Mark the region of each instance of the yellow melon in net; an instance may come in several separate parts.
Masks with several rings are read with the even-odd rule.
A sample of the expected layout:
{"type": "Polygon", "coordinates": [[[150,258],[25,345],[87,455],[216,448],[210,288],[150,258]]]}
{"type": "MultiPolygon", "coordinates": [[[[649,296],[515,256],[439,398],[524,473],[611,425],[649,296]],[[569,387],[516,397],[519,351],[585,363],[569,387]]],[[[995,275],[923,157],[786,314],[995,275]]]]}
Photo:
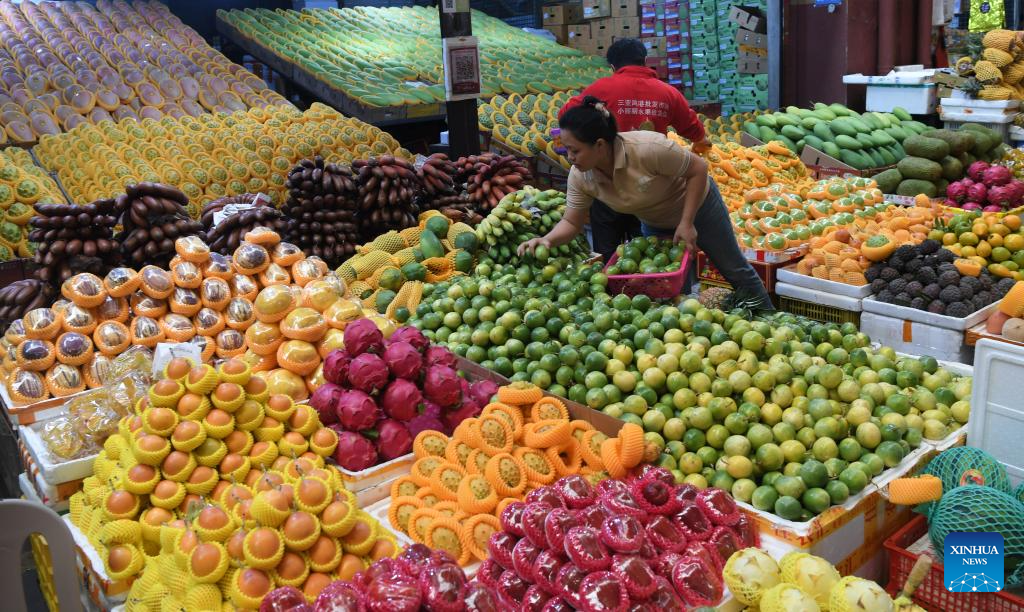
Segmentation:
{"type": "Polygon", "coordinates": [[[748,548],[736,552],[730,557],[723,570],[724,581],[738,601],[748,606],[757,606],[763,593],[780,583],[780,573],[779,566],[771,556],[757,548],[748,548]]]}

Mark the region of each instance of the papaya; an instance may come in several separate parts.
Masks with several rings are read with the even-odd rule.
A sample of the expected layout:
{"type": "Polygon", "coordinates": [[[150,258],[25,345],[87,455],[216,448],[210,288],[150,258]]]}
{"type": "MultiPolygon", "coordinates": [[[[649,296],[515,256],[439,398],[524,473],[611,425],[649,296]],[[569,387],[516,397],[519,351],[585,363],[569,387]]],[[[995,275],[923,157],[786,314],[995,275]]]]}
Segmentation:
{"type": "Polygon", "coordinates": [[[893,108],[892,113],[894,115],[901,121],[911,121],[912,117],[908,111],[901,107],[897,106],[893,108]]]}
{"type": "Polygon", "coordinates": [[[426,267],[417,262],[410,262],[401,267],[401,272],[407,281],[425,281],[427,273],[426,267]]]}
{"type": "Polygon", "coordinates": [[[470,252],[476,251],[478,247],[478,242],[475,233],[467,231],[456,236],[453,245],[455,248],[464,250],[470,252]]]}
{"type": "Polygon", "coordinates": [[[427,219],[425,225],[425,229],[431,232],[435,236],[447,236],[450,224],[448,218],[442,215],[434,215],[427,219]]]}
{"type": "Polygon", "coordinates": [[[938,162],[920,157],[909,156],[902,159],[898,162],[897,167],[905,179],[920,179],[932,182],[939,180],[942,176],[943,172],[943,168],[938,162]]]}
{"type": "Polygon", "coordinates": [[[466,273],[470,273],[473,267],[473,255],[464,250],[460,250],[455,256],[454,261],[454,266],[456,271],[466,273]]]}
{"type": "MultiPolygon", "coordinates": [[[[429,229],[424,229],[419,236],[420,243],[419,248],[422,252],[425,259],[440,257],[444,257],[446,251],[435,233],[429,229]]],[[[447,227],[444,232],[443,236],[447,234],[447,227]]]]}
{"type": "Polygon", "coordinates": [[[937,197],[937,189],[935,184],[931,182],[919,179],[906,179],[901,181],[896,191],[897,194],[903,196],[914,197],[920,194],[924,194],[931,198],[937,197]]]}

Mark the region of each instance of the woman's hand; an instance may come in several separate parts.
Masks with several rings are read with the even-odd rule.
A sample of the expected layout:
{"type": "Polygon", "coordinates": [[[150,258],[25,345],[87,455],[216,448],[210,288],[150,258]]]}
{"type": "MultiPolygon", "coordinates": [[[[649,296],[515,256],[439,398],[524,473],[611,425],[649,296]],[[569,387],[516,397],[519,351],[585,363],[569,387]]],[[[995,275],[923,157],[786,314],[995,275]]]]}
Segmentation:
{"type": "Polygon", "coordinates": [[[692,252],[697,250],[697,240],[698,234],[692,222],[689,223],[684,221],[677,228],[673,239],[675,244],[684,241],[686,249],[692,252]]]}
{"type": "Polygon", "coordinates": [[[532,256],[538,246],[543,246],[550,249],[552,245],[550,240],[546,237],[537,237],[539,238],[534,238],[520,244],[517,250],[517,254],[521,257],[528,251],[532,256]]]}
{"type": "Polygon", "coordinates": [[[712,148],[712,144],[706,137],[705,139],[697,142],[693,143],[691,148],[692,152],[698,155],[703,155],[712,148]]]}

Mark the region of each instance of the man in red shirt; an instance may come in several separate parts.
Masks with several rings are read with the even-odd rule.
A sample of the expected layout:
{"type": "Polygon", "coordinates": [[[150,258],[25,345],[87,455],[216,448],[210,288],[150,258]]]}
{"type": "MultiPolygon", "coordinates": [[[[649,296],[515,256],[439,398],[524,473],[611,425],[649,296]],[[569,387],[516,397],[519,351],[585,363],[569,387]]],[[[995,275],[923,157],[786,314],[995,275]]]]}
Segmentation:
{"type": "MultiPolygon", "coordinates": [[[[605,102],[615,117],[618,131],[649,130],[666,134],[670,125],[679,134],[693,142],[693,153],[702,154],[710,148],[703,126],[683,95],[674,87],[658,79],[655,71],[645,66],[646,48],[638,39],[618,39],[607,50],[607,61],[615,70],[614,75],[597,80],[563,106],[560,115],[580,103],[585,96],[593,96],[605,102]]],[[[618,245],[632,237],[640,236],[640,223],[635,217],[614,212],[601,202],[595,201],[590,211],[590,220],[593,248],[608,260],[618,245]]]]}

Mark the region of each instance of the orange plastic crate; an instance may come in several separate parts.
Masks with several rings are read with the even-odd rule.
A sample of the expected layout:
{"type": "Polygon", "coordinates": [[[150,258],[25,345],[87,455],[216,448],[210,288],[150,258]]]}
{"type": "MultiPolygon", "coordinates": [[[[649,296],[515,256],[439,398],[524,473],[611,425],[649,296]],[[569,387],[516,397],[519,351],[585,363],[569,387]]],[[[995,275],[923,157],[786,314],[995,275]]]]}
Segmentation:
{"type": "MultiPolygon", "coordinates": [[[[928,610],[946,612],[1019,612],[1024,609],[1024,598],[1005,591],[996,593],[954,593],[947,590],[944,586],[942,563],[935,559],[930,571],[913,595],[914,602],[928,610]]],[[[890,561],[888,592],[894,596],[900,592],[918,556],[906,550],[928,532],[928,525],[924,516],[918,515],[884,542],[884,546],[889,552],[890,561]]]]}

